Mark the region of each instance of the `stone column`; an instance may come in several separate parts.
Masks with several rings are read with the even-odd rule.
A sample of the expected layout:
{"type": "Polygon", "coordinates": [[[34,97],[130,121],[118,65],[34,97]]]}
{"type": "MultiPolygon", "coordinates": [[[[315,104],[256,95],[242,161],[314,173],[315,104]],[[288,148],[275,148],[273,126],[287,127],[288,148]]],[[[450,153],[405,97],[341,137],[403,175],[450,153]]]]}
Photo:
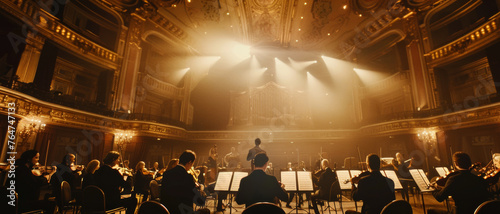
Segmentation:
{"type": "Polygon", "coordinates": [[[18,68],[15,74],[19,76],[19,81],[26,83],[30,83],[34,81],[35,75],[37,70],[38,64],[43,46],[45,42],[45,38],[39,35],[29,32],[26,39],[26,46],[20,60],[18,68]]]}

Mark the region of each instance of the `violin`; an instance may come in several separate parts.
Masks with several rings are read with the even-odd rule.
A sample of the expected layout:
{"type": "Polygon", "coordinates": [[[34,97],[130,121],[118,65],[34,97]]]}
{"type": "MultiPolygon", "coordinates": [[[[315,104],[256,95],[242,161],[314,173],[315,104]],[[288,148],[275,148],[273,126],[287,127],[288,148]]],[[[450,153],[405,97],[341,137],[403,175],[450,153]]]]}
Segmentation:
{"type": "Polygon", "coordinates": [[[354,186],[354,184],[358,184],[360,179],[365,176],[369,175],[371,173],[368,171],[364,171],[358,175],[355,176],[350,179],[350,181],[354,186]]]}
{"type": "MultiPolygon", "coordinates": [[[[440,177],[435,181],[435,184],[439,186],[444,187],[448,179],[453,176],[458,174],[461,171],[457,170],[451,170],[447,175],[440,177]]],[[[471,170],[480,166],[482,165],[480,164],[482,163],[478,162],[474,164],[468,169],[471,170]]]]}
{"type": "Polygon", "coordinates": [[[498,182],[498,181],[500,177],[500,168],[492,170],[491,170],[488,172],[486,174],[483,178],[488,182],[488,184],[492,185],[498,182]]]}

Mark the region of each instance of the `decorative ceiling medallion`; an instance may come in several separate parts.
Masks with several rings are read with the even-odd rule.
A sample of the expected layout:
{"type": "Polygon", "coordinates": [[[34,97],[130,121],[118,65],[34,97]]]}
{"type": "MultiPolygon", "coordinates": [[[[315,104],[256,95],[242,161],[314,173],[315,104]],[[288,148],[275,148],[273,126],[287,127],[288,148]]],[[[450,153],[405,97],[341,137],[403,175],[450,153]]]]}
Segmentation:
{"type": "Polygon", "coordinates": [[[281,1],[277,0],[253,0],[255,1],[255,5],[259,6],[257,7],[266,8],[273,7],[273,6],[281,1]]]}
{"type": "Polygon", "coordinates": [[[410,8],[421,8],[427,6],[433,2],[435,1],[433,0],[403,0],[401,1],[405,4],[404,5],[410,8]]]}
{"type": "MultiPolygon", "coordinates": [[[[353,10],[354,11],[361,14],[368,13],[368,12],[377,10],[381,5],[387,1],[388,0],[351,0],[351,3],[353,10]]],[[[390,0],[393,1],[395,0],[390,0]]]]}

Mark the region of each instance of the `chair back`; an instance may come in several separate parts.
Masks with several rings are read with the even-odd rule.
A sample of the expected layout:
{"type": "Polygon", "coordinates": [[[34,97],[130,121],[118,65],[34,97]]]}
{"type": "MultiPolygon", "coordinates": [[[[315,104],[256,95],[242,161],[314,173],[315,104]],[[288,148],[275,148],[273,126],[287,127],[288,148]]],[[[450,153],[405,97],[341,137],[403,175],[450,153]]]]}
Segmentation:
{"type": "Polygon", "coordinates": [[[266,202],[258,202],[260,203],[256,203],[246,208],[242,213],[243,214],[259,214],[263,213],[276,214],[286,214],[283,209],[276,205],[272,203],[266,202]]]}
{"type": "Polygon", "coordinates": [[[63,206],[67,205],[72,199],[71,193],[71,189],[70,185],[67,181],[63,181],[61,184],[61,201],[63,206]]]}
{"type": "Polygon", "coordinates": [[[106,209],[105,206],[105,197],[104,193],[99,187],[92,185],[91,185],[84,188],[83,193],[82,213],[95,213],[99,212],[104,213],[106,209]]]}
{"type": "Polygon", "coordinates": [[[162,204],[156,201],[146,201],[140,204],[137,214],[152,214],[150,213],[159,214],[169,214],[169,212],[166,207],[162,204]]]}
{"type": "Polygon", "coordinates": [[[395,200],[385,206],[382,211],[381,214],[411,214],[413,213],[411,205],[406,201],[402,200],[395,200]]]}
{"type": "Polygon", "coordinates": [[[151,180],[150,185],[150,194],[151,200],[155,200],[159,198],[160,198],[160,189],[158,184],[156,180],[151,180]]]}
{"type": "Polygon", "coordinates": [[[328,201],[340,201],[341,199],[341,190],[338,179],[337,180],[333,182],[330,188],[329,198],[328,201]]]}
{"type": "Polygon", "coordinates": [[[498,200],[491,200],[483,203],[475,210],[474,214],[485,214],[498,213],[500,209],[500,201],[498,200]]]}

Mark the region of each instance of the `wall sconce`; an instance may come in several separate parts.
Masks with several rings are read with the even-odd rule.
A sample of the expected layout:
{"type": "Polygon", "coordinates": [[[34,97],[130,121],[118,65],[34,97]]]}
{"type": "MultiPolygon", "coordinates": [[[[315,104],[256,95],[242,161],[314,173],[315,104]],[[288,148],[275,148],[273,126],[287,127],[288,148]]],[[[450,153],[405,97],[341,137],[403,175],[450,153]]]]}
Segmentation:
{"type": "Polygon", "coordinates": [[[421,129],[423,130],[419,131],[417,135],[419,140],[423,143],[423,147],[425,154],[425,159],[428,171],[430,170],[428,156],[433,155],[437,155],[437,148],[436,131],[432,129],[421,129]]]}
{"type": "Polygon", "coordinates": [[[41,120],[35,117],[29,117],[22,120],[20,126],[23,128],[20,128],[20,133],[19,131],[18,136],[22,139],[22,143],[26,143],[33,133],[37,133],[40,131],[44,131],[46,126],[46,124],[41,122],[41,120]]]}
{"type": "Polygon", "coordinates": [[[134,134],[132,131],[122,131],[115,133],[115,142],[118,147],[120,153],[123,157],[123,154],[122,154],[128,144],[130,144],[134,134]]]}

